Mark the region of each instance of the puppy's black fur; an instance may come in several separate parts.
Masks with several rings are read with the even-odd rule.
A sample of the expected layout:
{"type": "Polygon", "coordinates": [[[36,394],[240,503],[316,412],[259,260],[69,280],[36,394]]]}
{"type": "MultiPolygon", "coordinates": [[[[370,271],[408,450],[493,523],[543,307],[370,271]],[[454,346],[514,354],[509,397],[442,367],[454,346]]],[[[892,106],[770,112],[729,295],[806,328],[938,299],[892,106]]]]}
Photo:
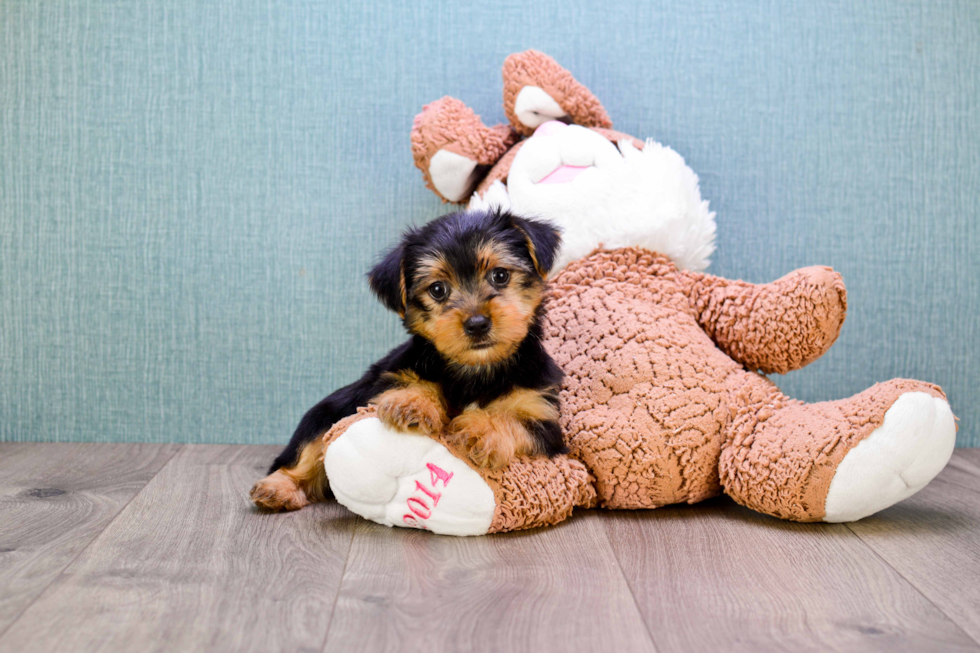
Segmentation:
{"type": "MultiPolygon", "coordinates": [[[[544,277],[551,268],[560,244],[560,234],[548,223],[527,220],[502,211],[477,211],[450,214],[407,232],[399,243],[368,273],[371,288],[388,308],[400,314],[412,337],[371,366],[361,379],[329,395],[305,414],[288,445],[271,465],[270,472],[296,465],[305,446],[323,435],[330,427],[394,386],[392,372],[411,371],[424,381],[439,384],[444,396],[448,415],[451,419],[472,404],[483,407],[517,389],[537,391],[557,409],[557,390],[564,375],[541,345],[540,301],[532,313],[526,334],[510,355],[503,359],[480,365],[465,365],[441,352],[433,341],[413,330],[413,325],[427,318],[433,309],[423,298],[417,286],[420,264],[437,257],[464,279],[472,277],[478,268],[481,244],[496,243],[524,266],[518,291],[533,292],[544,285],[544,277]]],[[[539,452],[550,456],[567,451],[557,421],[524,420],[524,425],[537,442],[539,452]]],[[[493,302],[492,292],[486,301],[493,302]]]]}

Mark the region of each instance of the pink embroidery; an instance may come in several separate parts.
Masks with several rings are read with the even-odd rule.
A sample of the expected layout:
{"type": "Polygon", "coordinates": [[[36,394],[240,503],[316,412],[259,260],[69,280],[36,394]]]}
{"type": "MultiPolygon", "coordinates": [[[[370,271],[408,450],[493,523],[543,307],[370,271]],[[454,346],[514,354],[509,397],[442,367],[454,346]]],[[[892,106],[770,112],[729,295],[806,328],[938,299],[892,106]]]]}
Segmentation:
{"type": "Polygon", "coordinates": [[[453,476],[453,472],[447,472],[433,463],[427,463],[427,468],[430,473],[431,488],[426,487],[419,481],[415,480],[416,492],[405,501],[409,512],[403,516],[403,522],[408,525],[417,528],[428,530],[424,521],[432,516],[432,509],[437,505],[443,493],[436,491],[438,481],[442,481],[444,489],[453,476]],[[425,500],[425,496],[433,502],[431,508],[425,500]]]}
{"type": "Polygon", "coordinates": [[[433,500],[433,507],[437,506],[440,499],[442,495],[441,493],[435,493],[423,486],[419,481],[415,480],[416,488],[424,493],[428,496],[433,500]]]}
{"type": "Polygon", "coordinates": [[[435,488],[438,480],[442,480],[445,487],[453,476],[452,472],[447,473],[447,472],[431,462],[426,465],[430,472],[430,478],[433,488],[435,488]]]}
{"type": "Polygon", "coordinates": [[[431,515],[431,510],[424,501],[412,495],[407,501],[407,504],[410,510],[416,515],[422,519],[428,519],[431,515]],[[418,507],[413,506],[413,502],[418,506],[418,507]]]}

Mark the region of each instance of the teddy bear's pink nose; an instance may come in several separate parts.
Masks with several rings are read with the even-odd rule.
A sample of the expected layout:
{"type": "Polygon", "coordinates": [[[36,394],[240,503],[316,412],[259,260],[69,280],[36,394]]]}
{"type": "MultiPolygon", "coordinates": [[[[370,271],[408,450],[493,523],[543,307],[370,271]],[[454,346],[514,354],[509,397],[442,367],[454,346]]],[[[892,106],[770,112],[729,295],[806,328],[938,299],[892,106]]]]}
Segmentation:
{"type": "Polygon", "coordinates": [[[534,132],[533,136],[546,136],[551,135],[567,127],[567,124],[555,120],[551,120],[540,125],[534,132]]]}

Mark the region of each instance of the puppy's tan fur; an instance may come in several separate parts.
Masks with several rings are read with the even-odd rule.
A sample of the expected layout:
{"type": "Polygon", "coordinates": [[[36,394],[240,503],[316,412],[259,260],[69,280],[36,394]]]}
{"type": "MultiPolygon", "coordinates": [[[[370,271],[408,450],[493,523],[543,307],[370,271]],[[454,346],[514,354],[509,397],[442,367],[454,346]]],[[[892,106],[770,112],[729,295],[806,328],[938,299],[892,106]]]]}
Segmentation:
{"type": "Polygon", "coordinates": [[[558,419],[558,409],[538,392],[524,389],[517,389],[483,407],[471,406],[450,422],[449,430],[466,450],[468,455],[477,466],[498,469],[505,467],[515,456],[538,454],[537,444],[525,425],[529,420],[554,421],[558,419]]]}
{"type": "Polygon", "coordinates": [[[427,434],[434,434],[440,432],[448,421],[445,403],[439,384],[421,380],[413,371],[405,370],[389,374],[397,385],[377,396],[373,401],[377,407],[378,418],[388,427],[398,430],[416,429],[427,434]]]}
{"type": "Polygon", "coordinates": [[[323,438],[318,438],[303,448],[298,465],[287,469],[283,467],[256,483],[250,491],[250,497],[255,504],[265,509],[274,511],[285,510],[297,510],[313,502],[320,502],[326,499],[328,487],[323,461],[325,446],[323,438]]]}

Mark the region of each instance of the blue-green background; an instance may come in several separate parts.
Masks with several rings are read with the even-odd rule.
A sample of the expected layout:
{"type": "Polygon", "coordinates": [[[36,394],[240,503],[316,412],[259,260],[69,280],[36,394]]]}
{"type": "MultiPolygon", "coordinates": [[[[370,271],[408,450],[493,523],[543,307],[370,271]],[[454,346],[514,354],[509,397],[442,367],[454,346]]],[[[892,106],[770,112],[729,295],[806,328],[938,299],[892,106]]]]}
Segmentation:
{"type": "Polygon", "coordinates": [[[313,1],[5,0],[0,9],[0,440],[283,442],[306,407],[349,380],[401,338],[396,319],[371,300],[362,274],[402,227],[445,212],[412,165],[408,139],[413,117],[424,103],[448,94],[464,99],[489,123],[502,120],[500,66],[506,54],[533,47],[550,53],[600,96],[619,130],[668,143],[687,158],[718,216],[718,249],[711,272],[758,282],[774,279],[799,266],[828,263],[844,273],[851,308],[838,344],[821,361],[777,381],[790,393],[810,401],[843,397],[897,375],[941,383],[960,418],[959,445],[980,445],[980,13],[976,0],[594,2],[589,0],[487,3],[341,3],[313,1]]]}

